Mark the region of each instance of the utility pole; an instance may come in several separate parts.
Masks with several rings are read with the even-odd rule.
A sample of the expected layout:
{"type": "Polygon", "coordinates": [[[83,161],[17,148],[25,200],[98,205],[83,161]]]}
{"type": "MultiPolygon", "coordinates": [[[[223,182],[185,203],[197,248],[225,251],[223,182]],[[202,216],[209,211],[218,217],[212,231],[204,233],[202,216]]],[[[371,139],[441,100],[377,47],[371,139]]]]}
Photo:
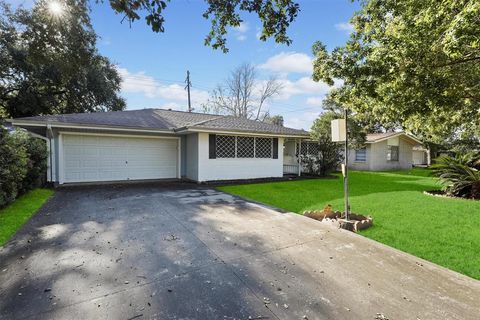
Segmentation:
{"type": "Polygon", "coordinates": [[[188,112],[192,112],[191,102],[190,91],[191,84],[190,79],[190,73],[187,69],[187,76],[185,82],[186,84],[185,89],[187,90],[188,94],[188,112]]]}

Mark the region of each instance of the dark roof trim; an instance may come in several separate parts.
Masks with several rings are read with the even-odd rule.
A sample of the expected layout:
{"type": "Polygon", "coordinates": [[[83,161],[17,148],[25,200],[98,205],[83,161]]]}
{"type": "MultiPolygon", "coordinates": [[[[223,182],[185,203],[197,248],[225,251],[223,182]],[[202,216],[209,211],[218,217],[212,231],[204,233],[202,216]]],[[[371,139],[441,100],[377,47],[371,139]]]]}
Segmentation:
{"type": "Polygon", "coordinates": [[[29,126],[42,127],[63,128],[100,129],[116,131],[127,131],[150,132],[169,133],[171,134],[176,132],[169,129],[152,129],[141,127],[118,126],[114,125],[101,125],[89,124],[69,123],[46,121],[40,121],[20,120],[10,119],[6,121],[15,126],[29,126]]]}
{"type": "Polygon", "coordinates": [[[227,134],[239,134],[259,136],[289,137],[310,138],[310,134],[306,131],[305,134],[295,134],[279,133],[265,132],[261,132],[246,130],[231,129],[227,130],[218,128],[213,128],[197,126],[193,128],[189,128],[185,127],[175,131],[180,133],[187,132],[199,132],[227,134]]]}

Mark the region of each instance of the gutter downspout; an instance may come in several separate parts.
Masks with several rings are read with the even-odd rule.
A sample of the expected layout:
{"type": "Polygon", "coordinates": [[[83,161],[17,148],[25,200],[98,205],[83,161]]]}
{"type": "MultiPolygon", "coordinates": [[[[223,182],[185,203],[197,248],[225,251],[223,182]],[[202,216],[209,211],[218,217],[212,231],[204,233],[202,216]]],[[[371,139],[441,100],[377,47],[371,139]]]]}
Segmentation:
{"type": "Polygon", "coordinates": [[[53,163],[52,146],[52,142],[53,132],[51,126],[52,125],[48,123],[46,124],[47,130],[46,135],[48,140],[49,146],[49,154],[50,172],[50,182],[52,182],[54,181],[53,176],[53,163]]]}

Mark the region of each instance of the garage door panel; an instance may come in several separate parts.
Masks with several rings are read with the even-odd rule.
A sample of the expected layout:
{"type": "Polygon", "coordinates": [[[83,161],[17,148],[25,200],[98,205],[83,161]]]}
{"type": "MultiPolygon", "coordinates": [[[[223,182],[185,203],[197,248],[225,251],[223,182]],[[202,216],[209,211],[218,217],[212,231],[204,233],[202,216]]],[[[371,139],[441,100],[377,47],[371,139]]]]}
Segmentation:
{"type": "Polygon", "coordinates": [[[171,166],[167,167],[153,169],[145,168],[140,168],[130,169],[129,171],[129,175],[130,179],[134,180],[137,179],[145,179],[145,177],[159,176],[167,178],[170,177],[171,173],[172,172],[176,170],[176,166],[171,166]]]}
{"type": "Polygon", "coordinates": [[[112,181],[142,179],[176,178],[177,174],[178,151],[177,150],[177,139],[116,137],[106,136],[72,135],[63,135],[64,175],[65,182],[112,181]]]}

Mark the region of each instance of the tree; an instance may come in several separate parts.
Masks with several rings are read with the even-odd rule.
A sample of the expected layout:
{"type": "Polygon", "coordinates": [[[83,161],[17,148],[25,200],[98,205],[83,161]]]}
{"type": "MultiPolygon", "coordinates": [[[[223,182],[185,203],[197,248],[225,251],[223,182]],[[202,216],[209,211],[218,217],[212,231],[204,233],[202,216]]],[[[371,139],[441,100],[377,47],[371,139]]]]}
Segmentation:
{"type": "MultiPolygon", "coordinates": [[[[205,40],[205,45],[210,45],[215,49],[220,49],[224,52],[228,52],[226,45],[226,37],[229,27],[238,27],[243,20],[240,18],[241,12],[256,13],[262,23],[261,41],[265,41],[269,38],[273,37],[276,42],[289,45],[292,41],[287,35],[286,31],[289,26],[296,18],[300,9],[298,4],[291,0],[205,0],[208,7],[202,17],[211,21],[211,29],[205,40]]],[[[111,6],[116,12],[124,15],[123,19],[127,19],[131,23],[137,20],[141,19],[141,15],[144,14],[144,19],[154,32],[165,32],[165,21],[164,12],[170,0],[137,0],[133,1],[117,0],[109,0],[111,6]]]]}
{"type": "Polygon", "coordinates": [[[282,86],[275,78],[271,78],[265,81],[258,80],[255,68],[252,64],[243,64],[236,68],[225,81],[223,85],[219,85],[211,92],[211,96],[208,102],[204,107],[205,111],[220,114],[225,114],[243,118],[258,120],[263,120],[269,116],[268,110],[264,108],[267,101],[280,93],[282,86]]]}
{"type": "MultiPolygon", "coordinates": [[[[331,121],[337,119],[341,119],[345,118],[344,112],[344,108],[332,100],[327,98],[323,102],[323,109],[325,110],[314,122],[311,128],[310,133],[313,139],[317,140],[323,137],[327,138],[331,140],[331,121]]],[[[350,147],[354,149],[360,148],[364,146],[367,132],[370,133],[382,131],[383,127],[371,120],[359,120],[359,115],[349,111],[348,118],[348,135],[350,147]]]]}
{"type": "Polygon", "coordinates": [[[307,155],[302,152],[300,156],[300,161],[307,172],[321,176],[325,176],[336,170],[342,160],[341,145],[331,140],[331,120],[339,118],[339,115],[332,111],[328,111],[323,113],[315,120],[310,132],[311,139],[316,142],[315,148],[309,146],[307,155]]]}
{"type": "Polygon", "coordinates": [[[62,12],[52,12],[45,1],[40,1],[30,10],[20,8],[13,12],[8,4],[0,2],[0,110],[0,114],[4,113],[10,117],[30,116],[44,114],[122,110],[125,106],[125,102],[118,94],[120,89],[121,79],[114,65],[105,57],[100,55],[96,48],[97,36],[91,26],[85,1],[65,1],[65,7],[62,12]]]}
{"type": "Polygon", "coordinates": [[[264,120],[264,122],[271,123],[280,126],[284,126],[284,120],[283,116],[279,115],[276,115],[272,116],[267,116],[264,120]]]}
{"type": "Polygon", "coordinates": [[[336,79],[343,80],[343,85],[338,89],[334,89],[331,95],[338,102],[361,114],[367,114],[375,118],[381,123],[392,123],[412,132],[427,141],[440,142],[447,136],[472,133],[472,128],[480,128],[480,30],[479,26],[480,8],[480,1],[458,0],[435,1],[431,0],[361,0],[361,10],[357,11],[350,21],[354,30],[346,44],[329,52],[321,42],[314,43],[313,50],[315,56],[313,78],[317,81],[324,81],[332,85],[336,79]]]}

